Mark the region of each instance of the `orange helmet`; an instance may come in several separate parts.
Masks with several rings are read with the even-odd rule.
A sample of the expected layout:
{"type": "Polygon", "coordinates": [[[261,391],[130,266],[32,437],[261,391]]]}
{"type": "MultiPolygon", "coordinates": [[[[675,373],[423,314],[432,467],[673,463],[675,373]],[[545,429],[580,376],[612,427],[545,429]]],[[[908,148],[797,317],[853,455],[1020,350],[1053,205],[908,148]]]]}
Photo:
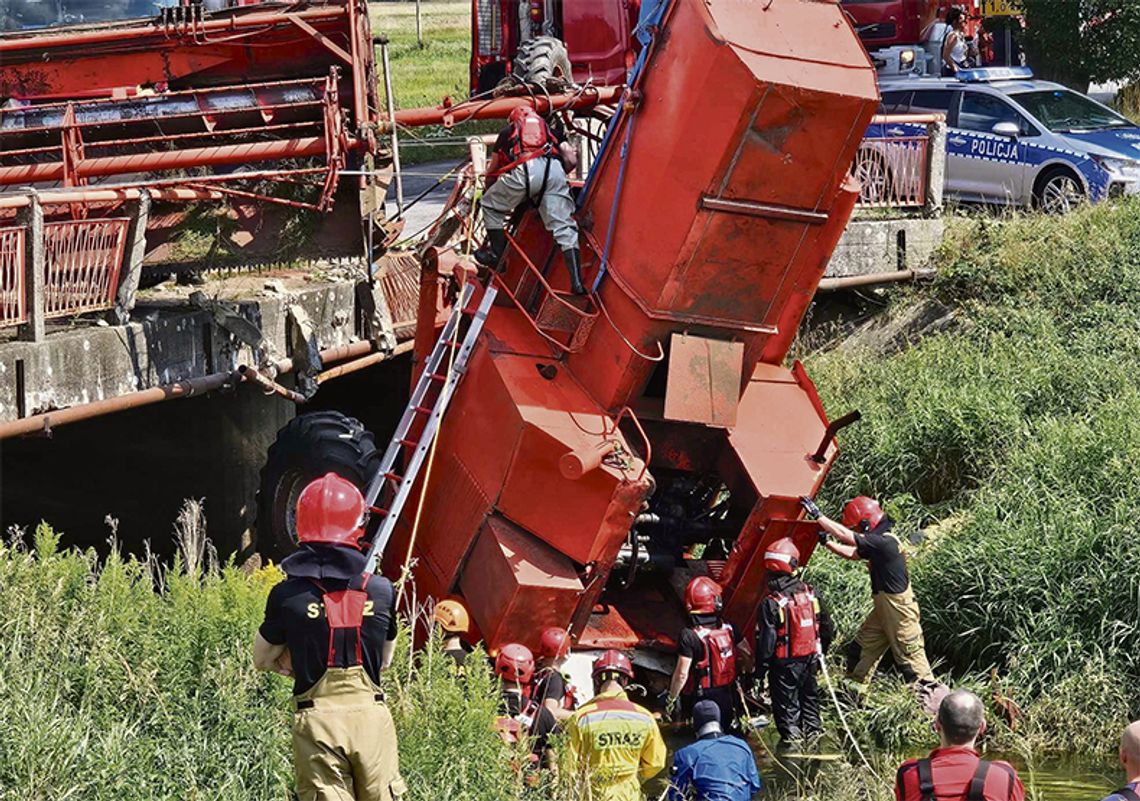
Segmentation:
{"type": "Polygon", "coordinates": [[[298,500],[296,514],[296,529],[298,541],[302,543],[318,543],[358,547],[360,538],[363,534],[362,526],[365,512],[365,502],[360,490],[351,482],[330,471],[322,477],[314,480],[303,489],[298,500]]]}
{"type": "Polygon", "coordinates": [[[600,683],[611,679],[617,676],[624,676],[627,681],[634,678],[632,663],[624,654],[614,649],[604,651],[593,663],[592,672],[593,678],[600,683]]]}
{"type": "Polygon", "coordinates": [[[869,531],[878,525],[884,517],[884,513],[878,502],[868,496],[857,496],[851,500],[844,506],[842,518],[843,525],[850,529],[862,532],[869,531]]]}
{"type": "Polygon", "coordinates": [[[703,614],[711,614],[719,611],[721,607],[722,588],[713,580],[705,576],[698,576],[689,582],[685,591],[685,606],[690,613],[703,614]]]}
{"type": "Polygon", "coordinates": [[[526,646],[516,643],[509,643],[501,649],[495,660],[495,673],[504,683],[529,684],[533,676],[535,667],[534,660],[532,653],[526,646]]]}
{"type": "Polygon", "coordinates": [[[769,572],[790,574],[799,567],[800,551],[791,538],[783,537],[770,544],[764,554],[763,566],[769,572]]]}
{"type": "Polygon", "coordinates": [[[558,661],[569,654],[571,645],[569,634],[565,629],[558,627],[547,627],[541,634],[538,652],[538,657],[558,661]]]}
{"type": "Polygon", "coordinates": [[[441,627],[445,632],[454,633],[468,633],[470,629],[469,615],[464,607],[459,601],[448,599],[436,603],[433,612],[433,621],[441,627]]]}

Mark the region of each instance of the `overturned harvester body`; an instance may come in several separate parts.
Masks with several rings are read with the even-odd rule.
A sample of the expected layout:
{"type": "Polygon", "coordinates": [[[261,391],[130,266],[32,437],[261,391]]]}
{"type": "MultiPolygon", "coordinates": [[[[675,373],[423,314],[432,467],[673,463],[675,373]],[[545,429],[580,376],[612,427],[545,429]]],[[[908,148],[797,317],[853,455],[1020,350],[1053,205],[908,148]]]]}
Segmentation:
{"type": "MultiPolygon", "coordinates": [[[[675,591],[696,571],[709,571],[724,584],[727,618],[746,626],[763,591],[762,545],[778,537],[793,536],[807,558],[815,544],[814,527],[799,520],[798,496],[816,493],[836,454],[821,401],[800,365],[784,366],[792,340],[857,198],[847,172],[878,101],[873,69],[838,5],[814,0],[673,0],[660,15],[580,200],[584,273],[596,292],[586,301],[570,296],[560,253],[533,212],[521,220],[508,251],[505,273],[492,279],[498,294],[442,426],[422,508],[407,506],[385,555],[384,569],[397,572],[411,552],[419,595],[462,596],[491,649],[512,640],[531,646],[547,624],[569,627],[579,647],[672,646],[683,613],[675,591]]],[[[427,354],[436,333],[431,302],[424,305],[417,352],[427,354]]]]}

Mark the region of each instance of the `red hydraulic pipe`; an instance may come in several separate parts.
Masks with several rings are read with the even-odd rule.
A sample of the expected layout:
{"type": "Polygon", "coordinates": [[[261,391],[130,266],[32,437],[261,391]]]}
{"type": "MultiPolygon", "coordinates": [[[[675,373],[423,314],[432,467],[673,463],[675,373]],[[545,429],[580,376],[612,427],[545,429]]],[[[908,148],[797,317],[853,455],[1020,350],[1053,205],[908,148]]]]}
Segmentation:
{"type": "Polygon", "coordinates": [[[527,106],[533,107],[542,115],[554,110],[586,108],[616,102],[624,88],[617,86],[593,88],[578,92],[549,95],[507,97],[484,101],[470,100],[451,106],[399,110],[395,114],[395,123],[409,127],[440,124],[451,125],[473,120],[505,118],[516,108],[527,106]]]}
{"type": "MultiPolygon", "coordinates": [[[[91,158],[79,161],[75,166],[76,175],[86,178],[188,168],[199,166],[242,164],[251,162],[322,155],[325,151],[324,137],[307,137],[290,140],[217,146],[140,154],[91,158]]],[[[22,184],[63,180],[65,171],[63,162],[13,166],[0,168],[0,185],[22,184]]]]}

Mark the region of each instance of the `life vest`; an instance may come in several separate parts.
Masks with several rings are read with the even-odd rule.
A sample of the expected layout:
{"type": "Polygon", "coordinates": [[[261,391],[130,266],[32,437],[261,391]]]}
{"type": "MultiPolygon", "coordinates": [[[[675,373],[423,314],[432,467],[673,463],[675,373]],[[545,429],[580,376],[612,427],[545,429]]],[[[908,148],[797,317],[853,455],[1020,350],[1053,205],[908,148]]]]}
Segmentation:
{"type": "MultiPolygon", "coordinates": [[[[487,177],[494,177],[508,172],[516,167],[536,158],[553,155],[557,149],[557,142],[543,118],[531,109],[525,109],[522,114],[517,114],[511,119],[505,154],[508,163],[489,173],[487,177]]],[[[547,179],[544,175],[544,188],[547,179]]]]}
{"type": "Polygon", "coordinates": [[[694,673],[695,679],[690,681],[696,689],[709,689],[727,686],[736,680],[735,647],[732,626],[726,622],[714,627],[699,625],[693,630],[701,640],[704,650],[703,658],[696,664],[694,673]]]}
{"type": "MultiPolygon", "coordinates": [[[[577,708],[577,702],[575,688],[571,685],[566,676],[562,673],[564,691],[562,699],[557,699],[561,708],[567,710],[572,711],[577,708]]],[[[557,669],[549,667],[541,670],[537,673],[534,679],[534,686],[537,687],[552,673],[557,669]]]]}
{"type": "Polygon", "coordinates": [[[322,599],[329,628],[327,667],[336,667],[336,648],[337,632],[351,630],[355,632],[355,648],[354,661],[349,661],[348,667],[363,665],[362,631],[364,612],[368,596],[366,590],[371,574],[361,574],[352,578],[345,589],[330,592],[314,579],[310,579],[322,593],[322,599]]]}
{"type": "MultiPolygon", "coordinates": [[[[933,782],[932,761],[928,758],[917,760],[918,788],[919,795],[917,799],[904,799],[904,801],[937,801],[937,791],[933,782]]],[[[966,794],[961,801],[987,801],[985,794],[986,779],[992,764],[985,760],[979,760],[978,765],[968,785],[966,794]]],[[[1013,785],[1012,779],[1009,784],[1011,796],[1013,785]]]]}
{"type": "Polygon", "coordinates": [[[806,588],[791,595],[779,593],[772,596],[778,607],[778,621],[775,654],[775,658],[782,660],[806,657],[819,653],[821,649],[818,618],[820,607],[818,600],[810,589],[806,588]]]}

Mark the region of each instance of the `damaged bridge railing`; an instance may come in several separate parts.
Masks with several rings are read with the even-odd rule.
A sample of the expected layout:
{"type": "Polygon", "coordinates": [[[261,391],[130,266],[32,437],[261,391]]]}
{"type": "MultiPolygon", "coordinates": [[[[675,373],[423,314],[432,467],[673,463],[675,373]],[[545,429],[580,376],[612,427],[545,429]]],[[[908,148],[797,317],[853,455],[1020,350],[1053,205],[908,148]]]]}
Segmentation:
{"type": "Polygon", "coordinates": [[[935,213],[942,209],[946,138],[945,117],[940,114],[923,115],[879,115],[873,118],[854,161],[852,173],[862,186],[857,205],[864,208],[912,210],[935,213]]]}

